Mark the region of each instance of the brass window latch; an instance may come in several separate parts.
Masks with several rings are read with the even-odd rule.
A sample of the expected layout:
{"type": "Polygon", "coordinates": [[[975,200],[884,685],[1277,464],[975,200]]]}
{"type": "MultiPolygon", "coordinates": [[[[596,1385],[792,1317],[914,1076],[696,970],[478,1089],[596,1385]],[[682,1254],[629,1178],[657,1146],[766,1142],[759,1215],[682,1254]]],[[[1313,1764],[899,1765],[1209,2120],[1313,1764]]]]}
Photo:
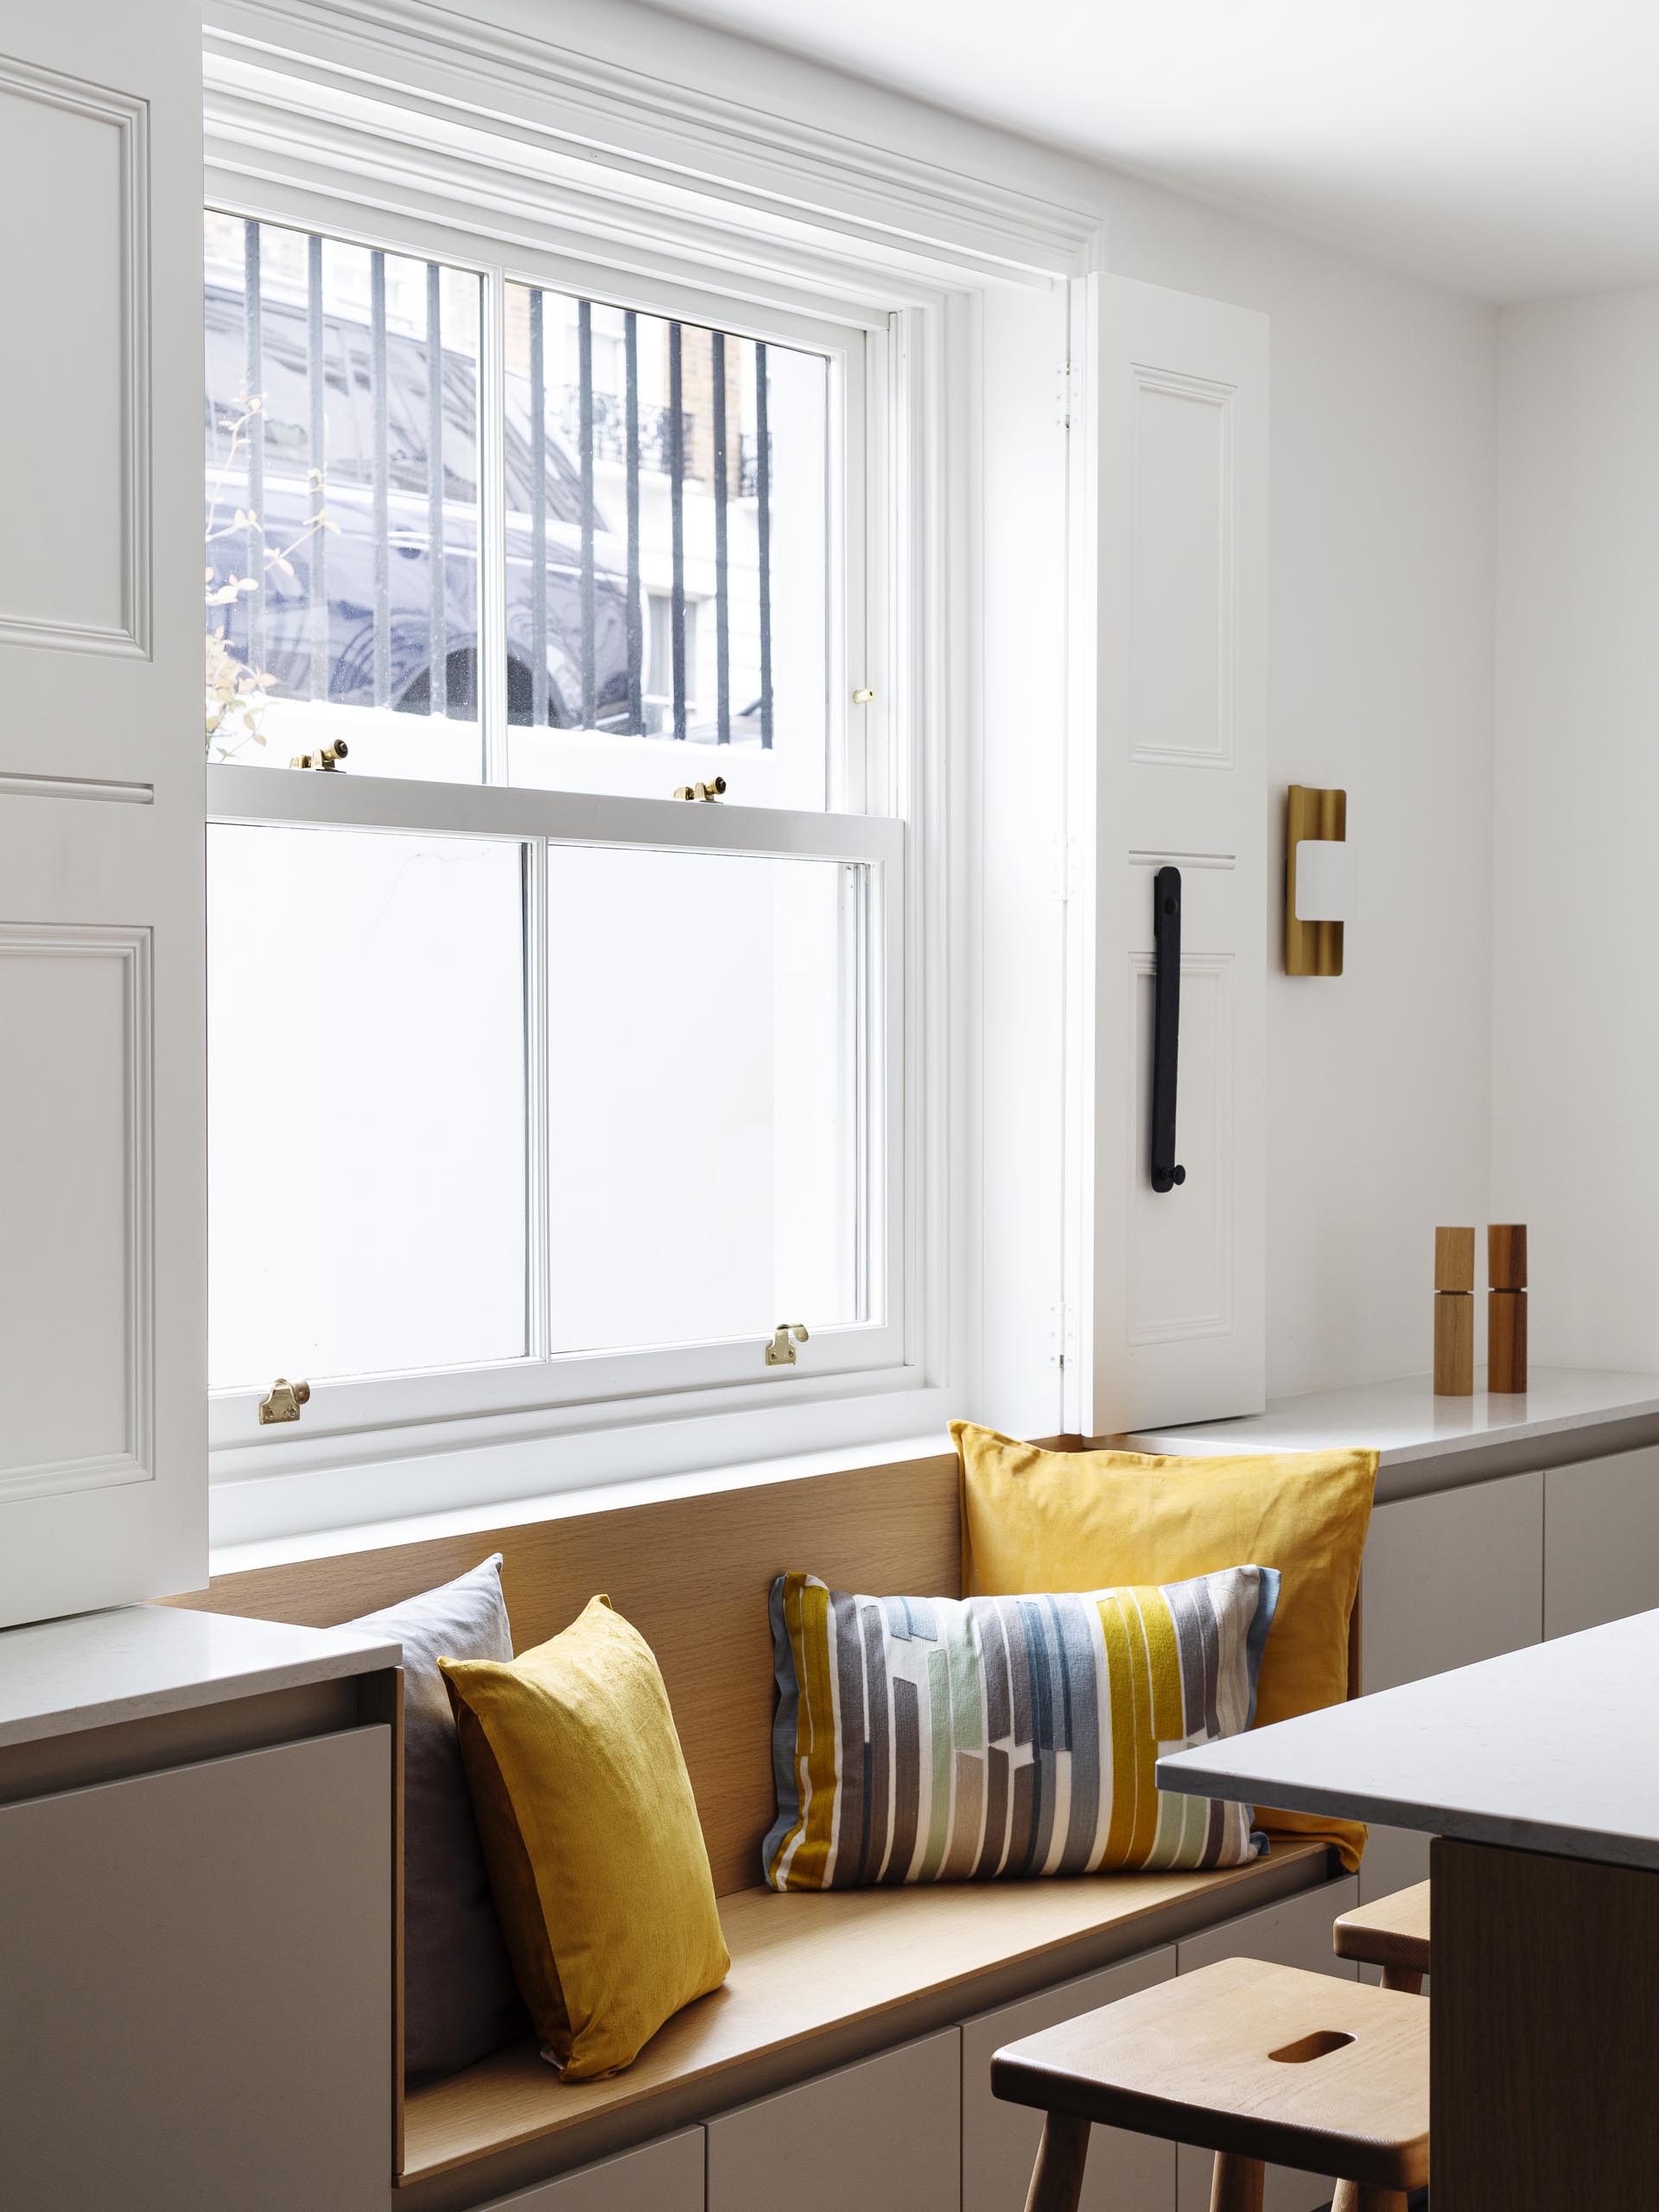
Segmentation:
{"type": "Polygon", "coordinates": [[[672,796],[681,801],[712,803],[722,797],[727,790],[726,779],[721,776],[716,776],[710,780],[677,787],[672,796]]]}
{"type": "Polygon", "coordinates": [[[332,772],[348,756],[349,747],[345,740],[340,740],[315,753],[306,753],[290,758],[290,768],[332,772]]]}
{"type": "Polygon", "coordinates": [[[309,1400],[311,1394],[309,1384],[304,1381],[290,1383],[286,1378],[277,1377],[269,1392],[258,1402],[258,1421],[262,1425],[298,1421],[301,1416],[301,1409],[309,1400]]]}
{"type": "Polygon", "coordinates": [[[804,1325],[779,1323],[764,1351],[765,1363],[768,1366],[795,1365],[798,1360],[797,1345],[809,1341],[809,1332],[804,1325]]]}

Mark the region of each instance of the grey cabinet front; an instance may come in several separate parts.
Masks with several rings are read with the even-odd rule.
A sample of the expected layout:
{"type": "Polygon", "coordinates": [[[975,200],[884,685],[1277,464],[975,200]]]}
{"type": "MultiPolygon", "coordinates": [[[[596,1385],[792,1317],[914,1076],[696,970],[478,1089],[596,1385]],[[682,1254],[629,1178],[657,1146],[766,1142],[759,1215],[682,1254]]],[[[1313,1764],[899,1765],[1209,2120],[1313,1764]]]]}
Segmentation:
{"type": "Polygon", "coordinates": [[[385,2212],[392,2161],[391,1731],[374,1726],[0,1806],[0,2204],[17,2212],[385,2212]]]}
{"type": "Polygon", "coordinates": [[[735,2110],[708,2123],[708,2212],[768,2212],[775,2206],[794,2212],[960,2212],[960,2033],[953,2027],[735,2110]]]}
{"type": "MultiPolygon", "coordinates": [[[[1019,2212],[1030,2183],[1043,2121],[1039,2112],[993,2098],[988,2079],[991,2055],[1007,2044],[1078,2017],[1170,1979],[1176,1972],[1176,1951],[1166,1947],[970,2019],[963,2026],[963,2212],[1019,2212]]],[[[1174,2212],[1176,2147],[1170,2143],[1103,2126],[1092,2130],[1079,2212],[1174,2212]]]]}

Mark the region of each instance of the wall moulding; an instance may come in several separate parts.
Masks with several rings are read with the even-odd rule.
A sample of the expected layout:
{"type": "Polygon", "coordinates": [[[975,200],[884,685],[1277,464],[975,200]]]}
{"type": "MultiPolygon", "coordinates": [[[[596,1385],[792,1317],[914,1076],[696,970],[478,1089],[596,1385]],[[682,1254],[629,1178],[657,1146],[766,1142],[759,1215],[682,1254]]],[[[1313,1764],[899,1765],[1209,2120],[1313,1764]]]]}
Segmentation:
{"type": "Polygon", "coordinates": [[[207,11],[207,52],[209,82],[233,83],[238,66],[283,69],[319,107],[354,97],[392,100],[433,133],[486,130],[580,164],[597,188],[607,166],[620,171],[634,197],[645,187],[709,198],[761,225],[827,230],[874,254],[941,260],[959,271],[1002,282],[1047,282],[1104,264],[1103,226],[1098,214],[985,181],[798,119],[659,78],[423,0],[354,0],[332,6],[317,0],[216,0],[207,11]]]}

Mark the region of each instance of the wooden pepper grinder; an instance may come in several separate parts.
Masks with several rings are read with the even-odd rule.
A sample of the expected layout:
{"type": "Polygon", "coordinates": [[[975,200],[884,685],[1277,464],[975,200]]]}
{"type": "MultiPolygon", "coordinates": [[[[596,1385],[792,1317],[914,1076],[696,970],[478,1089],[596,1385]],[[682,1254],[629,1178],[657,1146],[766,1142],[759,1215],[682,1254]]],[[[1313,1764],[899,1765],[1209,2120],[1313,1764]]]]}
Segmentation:
{"type": "Polygon", "coordinates": [[[1489,1335],[1488,1391],[1504,1394],[1524,1393],[1528,1388],[1528,1281],[1527,1233],[1525,1224],[1492,1224],[1489,1226],[1489,1335]]]}
{"type": "Polygon", "coordinates": [[[1434,1393],[1438,1395],[1471,1395],[1473,1389],[1475,1230],[1471,1227],[1437,1227],[1435,1236],[1434,1393]]]}

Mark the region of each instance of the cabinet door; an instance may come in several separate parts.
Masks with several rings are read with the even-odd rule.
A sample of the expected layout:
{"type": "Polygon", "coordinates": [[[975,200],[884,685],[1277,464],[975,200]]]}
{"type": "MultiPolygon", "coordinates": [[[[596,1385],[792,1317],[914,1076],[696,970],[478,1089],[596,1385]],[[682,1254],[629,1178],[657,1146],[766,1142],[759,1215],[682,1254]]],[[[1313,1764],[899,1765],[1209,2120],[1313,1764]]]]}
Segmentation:
{"type": "MultiPolygon", "coordinates": [[[[1362,1679],[1364,1691],[1371,1693],[1481,1661],[1541,1640],[1543,1628],[1544,1476],[1529,1473],[1382,1505],[1374,1512],[1363,1564],[1362,1679]]],[[[1374,1827],[1360,1873],[1361,1895],[1370,1902],[1428,1878],[1429,1836],[1416,1832],[1374,1827]]]]}
{"type": "MultiPolygon", "coordinates": [[[[963,2029],[962,2212],[1018,2212],[1030,2183],[1042,2129],[1042,2115],[1032,2109],[997,2100],[990,2094],[988,2071],[993,2052],[1016,2040],[1072,2019],[1171,1978],[1176,1971],[1176,1950],[1169,1947],[1066,1983],[964,2023],[963,2029]]],[[[1098,2126],[1092,2131],[1079,2212],[1173,2212],[1175,2196],[1175,2148],[1167,2142],[1098,2126]]]]}
{"type": "Polygon", "coordinates": [[[961,2189],[960,2034],[954,2027],[734,2111],[709,2123],[707,2212],[761,2212],[775,2204],[793,2212],[959,2212],[961,2189]]]}
{"type": "Polygon", "coordinates": [[[705,2141],[702,2128],[693,2128],[507,2197],[483,2209],[483,2212],[705,2212],[705,2141]]]}
{"type": "Polygon", "coordinates": [[[5,1070],[0,1096],[0,1626],[202,1586],[207,1580],[205,1162],[201,10],[198,0],[74,0],[74,5],[0,7],[0,297],[6,334],[0,365],[0,1025],[5,1070]]]}
{"type": "Polygon", "coordinates": [[[1649,1447],[1552,1471],[1545,1478],[1544,1635],[1551,1638],[1659,1607],[1659,1447],[1649,1447]]]}
{"type": "MultiPolygon", "coordinates": [[[[1359,1900],[1357,1879],[1344,1878],[1183,1941],[1178,1947],[1178,1969],[1184,1974],[1232,1957],[1255,1958],[1353,1980],[1353,1966],[1333,1955],[1332,1922],[1359,1900]]],[[[1334,2179],[1274,2168],[1268,2174],[1263,2212],[1311,2212],[1329,2203],[1334,2191],[1334,2179]]],[[[1185,2144],[1179,2149],[1178,2164],[1178,2212],[1208,2212],[1213,2154],[1185,2144]]]]}
{"type": "Polygon", "coordinates": [[[0,1807],[0,2204],[16,2212],[385,2212],[392,2159],[391,1740],[386,1727],[368,1727],[0,1807]]]}

